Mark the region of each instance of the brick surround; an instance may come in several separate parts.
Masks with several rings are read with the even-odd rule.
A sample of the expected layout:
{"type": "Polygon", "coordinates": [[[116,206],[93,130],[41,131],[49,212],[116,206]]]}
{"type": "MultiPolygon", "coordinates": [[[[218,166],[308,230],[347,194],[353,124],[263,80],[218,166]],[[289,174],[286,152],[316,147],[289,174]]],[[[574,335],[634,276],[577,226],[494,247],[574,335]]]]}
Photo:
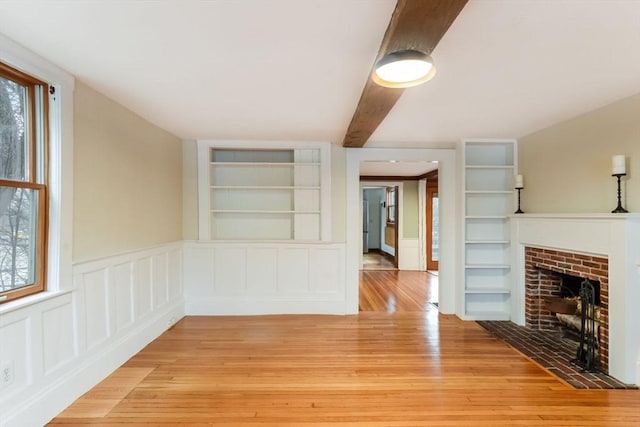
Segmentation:
{"type": "Polygon", "coordinates": [[[608,306],[608,262],[607,258],[533,247],[525,247],[525,325],[529,328],[539,330],[550,330],[558,328],[558,322],[555,316],[545,308],[545,296],[560,296],[560,279],[553,272],[576,276],[600,282],[600,305],[601,309],[599,341],[600,367],[604,372],[608,372],[609,347],[608,306]]]}

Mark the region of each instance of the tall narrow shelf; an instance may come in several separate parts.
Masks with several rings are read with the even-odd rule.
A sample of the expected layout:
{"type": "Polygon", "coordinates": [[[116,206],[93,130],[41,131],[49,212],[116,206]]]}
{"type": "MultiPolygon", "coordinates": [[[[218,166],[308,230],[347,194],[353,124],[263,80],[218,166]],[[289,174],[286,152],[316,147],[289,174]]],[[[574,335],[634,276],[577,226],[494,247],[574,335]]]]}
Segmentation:
{"type": "Polygon", "coordinates": [[[508,320],[510,316],[510,249],[508,215],[512,214],[514,209],[514,198],[513,181],[516,170],[516,140],[467,140],[462,143],[463,173],[463,204],[464,208],[463,227],[464,231],[463,254],[464,275],[463,314],[466,319],[479,320],[508,320]]]}
{"type": "Polygon", "coordinates": [[[258,144],[236,142],[224,143],[199,141],[199,170],[200,240],[265,241],[314,241],[327,240],[326,222],[328,161],[327,148],[322,144],[258,144]]]}

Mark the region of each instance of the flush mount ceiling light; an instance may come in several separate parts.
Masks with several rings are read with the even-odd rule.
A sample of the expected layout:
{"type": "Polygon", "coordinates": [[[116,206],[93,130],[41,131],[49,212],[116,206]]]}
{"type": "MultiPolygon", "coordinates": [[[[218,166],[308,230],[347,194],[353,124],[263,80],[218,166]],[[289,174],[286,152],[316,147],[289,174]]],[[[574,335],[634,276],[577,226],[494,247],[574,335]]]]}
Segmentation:
{"type": "Polygon", "coordinates": [[[403,50],[389,53],[377,62],[372,77],[373,81],[380,86],[392,88],[403,88],[415,86],[430,80],[436,74],[436,69],[430,56],[425,53],[414,50],[403,50]]]}

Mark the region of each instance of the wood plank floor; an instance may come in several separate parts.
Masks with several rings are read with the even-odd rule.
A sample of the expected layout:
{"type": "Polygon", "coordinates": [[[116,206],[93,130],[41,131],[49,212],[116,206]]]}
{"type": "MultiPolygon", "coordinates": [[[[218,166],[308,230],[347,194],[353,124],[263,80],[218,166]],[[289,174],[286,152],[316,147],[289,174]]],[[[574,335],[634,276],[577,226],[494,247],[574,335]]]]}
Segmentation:
{"type": "Polygon", "coordinates": [[[382,252],[375,250],[363,254],[362,261],[362,269],[365,270],[398,270],[394,265],[393,257],[389,255],[382,252]]]}
{"type": "Polygon", "coordinates": [[[363,312],[355,316],[288,316],[186,317],[144,349],[52,421],[51,426],[78,425],[120,426],[127,425],[166,426],[385,426],[640,426],[640,392],[636,390],[575,390],[538,366],[473,322],[464,322],[427,306],[423,312],[363,312]]]}
{"type": "Polygon", "coordinates": [[[438,276],[428,272],[391,270],[385,271],[376,271],[360,270],[359,311],[390,312],[409,312],[424,311],[430,309],[436,309],[428,302],[438,301],[438,276]]]}

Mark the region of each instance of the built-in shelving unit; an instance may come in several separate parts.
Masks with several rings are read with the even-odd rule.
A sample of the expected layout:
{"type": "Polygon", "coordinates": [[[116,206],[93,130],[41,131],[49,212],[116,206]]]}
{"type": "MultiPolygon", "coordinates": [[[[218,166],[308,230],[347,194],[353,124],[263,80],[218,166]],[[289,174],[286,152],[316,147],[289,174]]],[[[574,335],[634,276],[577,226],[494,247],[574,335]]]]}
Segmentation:
{"type": "Polygon", "coordinates": [[[510,316],[510,246],[508,216],[514,212],[514,195],[513,184],[516,171],[516,140],[467,140],[462,143],[463,195],[464,214],[463,219],[464,238],[463,253],[464,276],[463,314],[466,319],[483,320],[508,320],[510,316]]]}
{"type": "Polygon", "coordinates": [[[238,142],[226,143],[199,141],[199,165],[200,239],[205,240],[282,241],[313,241],[328,240],[326,227],[327,189],[329,159],[328,148],[322,144],[278,144],[274,143],[256,144],[238,142]]]}

